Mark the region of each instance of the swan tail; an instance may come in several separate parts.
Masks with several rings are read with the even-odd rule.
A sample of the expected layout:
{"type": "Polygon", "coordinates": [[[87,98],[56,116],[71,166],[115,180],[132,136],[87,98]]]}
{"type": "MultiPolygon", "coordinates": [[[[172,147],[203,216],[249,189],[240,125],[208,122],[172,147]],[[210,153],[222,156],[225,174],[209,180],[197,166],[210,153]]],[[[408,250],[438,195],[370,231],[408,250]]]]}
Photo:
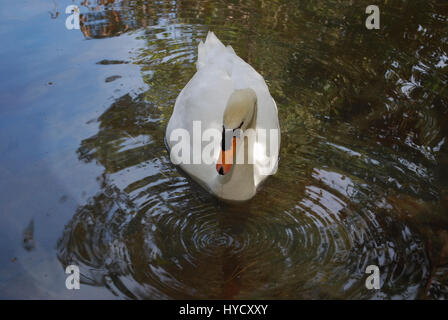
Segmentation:
{"type": "Polygon", "coordinates": [[[206,38],[205,42],[200,41],[198,48],[198,58],[196,63],[197,71],[203,66],[209,62],[211,57],[215,55],[217,51],[226,50],[234,54],[233,48],[229,46],[225,47],[223,44],[216,36],[212,31],[209,31],[206,38]]]}

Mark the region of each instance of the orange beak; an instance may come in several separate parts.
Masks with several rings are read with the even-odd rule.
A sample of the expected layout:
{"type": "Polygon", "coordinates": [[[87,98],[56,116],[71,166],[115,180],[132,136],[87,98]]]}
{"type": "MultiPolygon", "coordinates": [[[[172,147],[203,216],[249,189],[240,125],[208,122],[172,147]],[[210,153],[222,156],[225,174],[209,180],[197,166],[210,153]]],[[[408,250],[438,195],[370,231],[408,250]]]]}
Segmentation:
{"type": "Polygon", "coordinates": [[[216,167],[217,172],[221,175],[223,175],[227,174],[230,170],[232,166],[233,162],[233,156],[235,152],[236,146],[236,138],[234,137],[233,136],[232,145],[228,150],[221,150],[216,167]]]}

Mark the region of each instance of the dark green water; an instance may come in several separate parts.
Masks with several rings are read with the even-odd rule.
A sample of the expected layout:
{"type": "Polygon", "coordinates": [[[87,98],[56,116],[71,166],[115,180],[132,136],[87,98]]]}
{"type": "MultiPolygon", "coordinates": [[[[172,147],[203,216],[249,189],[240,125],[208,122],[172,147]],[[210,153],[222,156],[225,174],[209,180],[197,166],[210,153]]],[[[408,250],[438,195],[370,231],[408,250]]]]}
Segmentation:
{"type": "Polygon", "coordinates": [[[0,1],[0,223],[0,298],[256,298],[439,299],[448,297],[448,7],[447,1],[377,1],[381,14],[380,30],[365,29],[365,9],[371,1],[103,1],[73,2],[81,8],[81,30],[67,30],[65,9],[72,1],[0,1]],[[263,75],[278,106],[282,135],[281,157],[277,174],[269,178],[252,201],[238,205],[221,203],[183,175],[171,164],[162,138],[176,97],[194,73],[198,42],[204,39],[209,29],[263,75]],[[81,290],[70,291],[65,288],[65,266],[74,264],[81,268],[81,290]],[[380,267],[381,290],[365,289],[366,267],[372,264],[380,267]]]}

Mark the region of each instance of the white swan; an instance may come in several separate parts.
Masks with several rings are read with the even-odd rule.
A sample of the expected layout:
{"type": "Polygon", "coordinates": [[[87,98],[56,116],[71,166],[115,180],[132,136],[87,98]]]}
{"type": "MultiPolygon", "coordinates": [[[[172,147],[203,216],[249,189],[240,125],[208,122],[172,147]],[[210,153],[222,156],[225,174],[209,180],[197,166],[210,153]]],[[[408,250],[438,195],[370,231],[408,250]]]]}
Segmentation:
{"type": "Polygon", "coordinates": [[[198,49],[197,71],[178,96],[166,130],[166,141],[172,161],[180,166],[187,174],[218,197],[229,200],[248,200],[254,196],[260,183],[277,170],[280,142],[280,131],[276,105],[262,76],[249,65],[236,55],[232,47],[223,45],[213,32],[209,32],[204,43],[200,42],[198,49]],[[182,152],[174,152],[174,147],[179,141],[176,129],[184,129],[193,140],[199,122],[202,134],[208,129],[213,129],[220,134],[216,139],[199,142],[199,147],[194,141],[188,144],[189,150],[184,154],[193,160],[189,163],[182,163],[182,152]],[[194,157],[210,144],[214,146],[213,163],[194,162],[194,157]],[[245,137],[246,133],[255,132],[248,129],[256,130],[256,139],[245,137]],[[246,159],[245,163],[240,163],[236,159],[246,159]]]}

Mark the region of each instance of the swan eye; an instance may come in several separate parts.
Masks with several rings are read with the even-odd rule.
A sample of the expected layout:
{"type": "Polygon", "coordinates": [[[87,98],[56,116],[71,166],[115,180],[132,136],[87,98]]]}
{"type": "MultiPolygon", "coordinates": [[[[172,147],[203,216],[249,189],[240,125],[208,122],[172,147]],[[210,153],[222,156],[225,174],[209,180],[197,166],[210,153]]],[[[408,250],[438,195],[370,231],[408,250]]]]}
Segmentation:
{"type": "Polygon", "coordinates": [[[240,126],[232,130],[235,131],[239,129],[241,129],[241,128],[244,123],[244,121],[242,121],[240,125],[238,125],[240,126]]]}
{"type": "Polygon", "coordinates": [[[221,146],[222,150],[229,150],[230,146],[231,147],[233,132],[231,129],[225,129],[224,125],[223,127],[222,138],[221,146]]]}

